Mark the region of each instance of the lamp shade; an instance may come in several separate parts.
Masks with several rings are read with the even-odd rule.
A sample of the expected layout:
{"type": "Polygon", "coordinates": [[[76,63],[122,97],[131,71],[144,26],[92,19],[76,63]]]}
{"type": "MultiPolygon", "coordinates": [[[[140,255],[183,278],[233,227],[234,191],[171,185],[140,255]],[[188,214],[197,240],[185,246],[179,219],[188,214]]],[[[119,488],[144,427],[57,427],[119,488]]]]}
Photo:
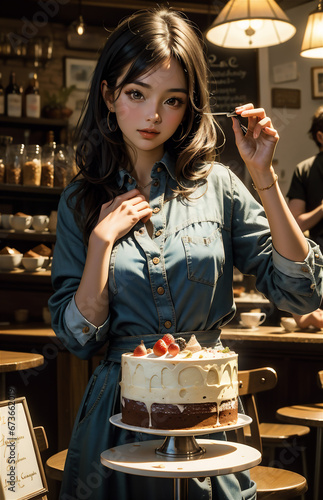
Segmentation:
{"type": "Polygon", "coordinates": [[[322,2],[319,2],[317,9],[309,15],[302,44],[301,51],[300,55],[304,57],[314,58],[318,58],[323,59],[323,19],[322,2]]]}
{"type": "Polygon", "coordinates": [[[291,38],[296,33],[296,28],[291,24],[290,20],[274,0],[230,0],[221,11],[207,32],[205,37],[212,43],[223,47],[234,48],[257,48],[270,46],[282,43],[291,38]]]}

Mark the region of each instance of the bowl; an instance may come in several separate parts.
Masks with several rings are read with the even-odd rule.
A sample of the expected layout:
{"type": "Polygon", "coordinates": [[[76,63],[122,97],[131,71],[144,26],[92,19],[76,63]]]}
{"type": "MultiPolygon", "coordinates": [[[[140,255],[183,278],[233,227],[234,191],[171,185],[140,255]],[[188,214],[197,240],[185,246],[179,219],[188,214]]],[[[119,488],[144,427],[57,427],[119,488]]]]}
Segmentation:
{"type": "Polygon", "coordinates": [[[22,263],[24,268],[28,271],[35,271],[39,269],[43,266],[44,262],[44,257],[42,256],[38,256],[40,257],[22,257],[22,263]]]}
{"type": "Polygon", "coordinates": [[[33,218],[32,222],[32,226],[35,230],[39,232],[44,231],[48,228],[49,222],[49,217],[46,215],[34,215],[33,218]]]}
{"type": "Polygon", "coordinates": [[[1,254],[0,257],[0,269],[9,271],[14,269],[20,266],[22,260],[23,254],[15,254],[11,255],[1,254]]]}
{"type": "Polygon", "coordinates": [[[28,216],[21,216],[13,215],[10,221],[10,224],[13,229],[17,231],[23,231],[30,228],[30,227],[32,223],[32,216],[26,215],[28,216]]]}
{"type": "Polygon", "coordinates": [[[12,214],[2,214],[1,218],[2,226],[5,229],[11,229],[11,225],[10,223],[13,216],[12,214]]]}

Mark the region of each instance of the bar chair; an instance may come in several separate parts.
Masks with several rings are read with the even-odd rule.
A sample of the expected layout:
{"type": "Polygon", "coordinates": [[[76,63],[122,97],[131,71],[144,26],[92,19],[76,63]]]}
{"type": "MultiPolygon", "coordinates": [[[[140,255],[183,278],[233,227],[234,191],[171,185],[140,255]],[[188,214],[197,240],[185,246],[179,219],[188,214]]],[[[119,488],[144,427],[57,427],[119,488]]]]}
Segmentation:
{"type": "MultiPolygon", "coordinates": [[[[266,367],[257,369],[238,371],[239,389],[239,393],[245,409],[246,414],[252,418],[249,433],[245,428],[237,429],[236,433],[238,442],[244,442],[256,448],[262,453],[262,443],[255,394],[274,388],[277,382],[277,375],[274,369],[266,367]],[[248,440],[246,439],[245,432],[247,432],[248,440]]],[[[281,500],[295,498],[304,494],[307,490],[307,483],[306,478],[299,474],[288,470],[264,466],[259,465],[250,470],[251,479],[255,481],[257,485],[257,498],[260,500],[270,499],[271,500],[281,500]]]]}
{"type": "MultiPolygon", "coordinates": [[[[314,477],[313,500],[319,500],[320,495],[321,460],[323,441],[323,403],[312,403],[308,404],[291,406],[278,409],[276,413],[278,419],[284,422],[290,422],[298,424],[307,424],[308,426],[316,428],[316,440],[315,463],[314,477]]],[[[323,389],[323,370],[317,373],[317,380],[319,387],[323,389]]]]}

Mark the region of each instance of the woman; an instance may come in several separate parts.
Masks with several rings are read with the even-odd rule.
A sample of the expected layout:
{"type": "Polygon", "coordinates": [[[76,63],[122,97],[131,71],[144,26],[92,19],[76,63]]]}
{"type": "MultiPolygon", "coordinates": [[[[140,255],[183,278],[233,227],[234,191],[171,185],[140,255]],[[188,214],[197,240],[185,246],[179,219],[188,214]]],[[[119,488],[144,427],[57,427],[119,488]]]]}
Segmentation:
{"type": "MultiPolygon", "coordinates": [[[[84,118],[79,131],[77,158],[82,177],[65,190],[59,205],[57,235],[52,273],[55,292],[50,301],[53,329],[68,349],[81,358],[87,358],[106,344],[106,356],[91,378],[77,417],[69,449],[60,499],[163,499],[172,497],[172,480],[123,475],[100,466],[100,452],[120,444],[152,438],[148,435],[130,433],[109,424],[108,417],[120,412],[119,389],[121,353],[133,350],[143,338],[147,348],[166,333],[175,333],[195,332],[201,345],[213,346],[219,342],[220,330],[235,314],[232,290],[233,265],[243,273],[257,276],[257,288],[282,309],[297,313],[310,311],[317,308],[322,296],[321,254],[312,242],[306,241],[286,206],[271,164],[278,135],[265,111],[250,104],[237,107],[237,114],[248,118],[248,132],[244,137],[237,120],[233,118],[233,128],[240,153],[258,190],[266,213],[229,169],[215,162],[216,126],[210,114],[207,84],[207,69],[201,43],[195,30],[180,14],[163,9],[137,13],[121,23],[108,39],[94,73],[84,118]]],[[[256,487],[245,472],[204,480],[190,480],[189,499],[222,499],[255,499],[256,487]]],[[[224,439],[223,434],[212,434],[211,438],[224,439]]]]}

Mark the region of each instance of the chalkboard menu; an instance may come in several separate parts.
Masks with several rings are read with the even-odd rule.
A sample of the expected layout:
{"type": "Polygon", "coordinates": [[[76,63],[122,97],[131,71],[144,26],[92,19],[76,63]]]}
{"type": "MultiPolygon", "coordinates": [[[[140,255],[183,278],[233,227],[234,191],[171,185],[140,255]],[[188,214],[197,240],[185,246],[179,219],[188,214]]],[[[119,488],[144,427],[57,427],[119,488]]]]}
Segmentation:
{"type": "MultiPolygon", "coordinates": [[[[245,103],[252,102],[255,106],[259,107],[258,84],[258,53],[257,49],[227,49],[217,46],[206,41],[208,61],[209,68],[211,73],[210,77],[211,107],[213,112],[231,111],[237,106],[245,103]]],[[[223,147],[220,148],[220,155],[219,160],[230,167],[240,178],[244,179],[244,164],[235,145],[234,135],[232,129],[232,119],[225,117],[217,117],[217,120],[221,127],[224,133],[226,141],[223,147]]],[[[223,143],[223,136],[219,131],[218,147],[223,143]]]]}

